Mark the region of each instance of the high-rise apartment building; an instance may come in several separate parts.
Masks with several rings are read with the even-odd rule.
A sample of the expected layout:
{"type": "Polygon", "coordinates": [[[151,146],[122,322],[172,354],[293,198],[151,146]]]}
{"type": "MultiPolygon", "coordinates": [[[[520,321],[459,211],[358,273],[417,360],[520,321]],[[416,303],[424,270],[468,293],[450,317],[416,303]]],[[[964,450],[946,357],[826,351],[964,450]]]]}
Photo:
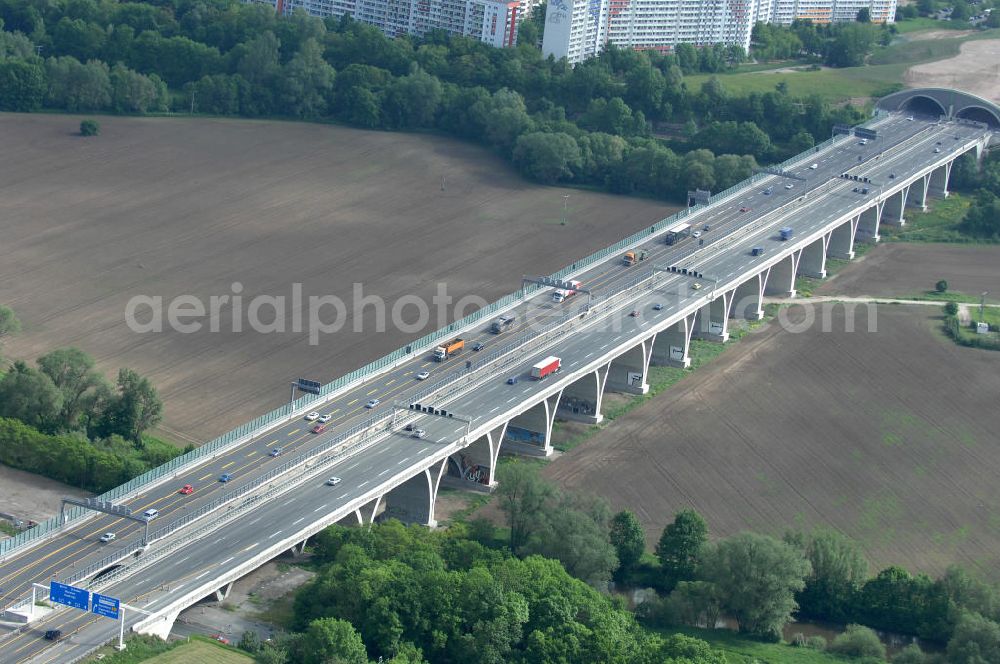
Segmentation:
{"type": "Polygon", "coordinates": [[[322,17],[348,15],[358,21],[375,26],[388,36],[393,37],[405,34],[422,36],[433,30],[442,30],[449,33],[470,36],[497,47],[516,45],[517,24],[521,10],[521,0],[258,0],[273,5],[280,14],[290,14],[298,8],[313,16],[322,17]]]}
{"type": "Polygon", "coordinates": [[[855,20],[860,9],[868,8],[873,22],[894,22],[896,0],[549,0],[543,42],[543,54],[566,58],[574,64],[599,53],[607,43],[638,49],[668,52],[681,43],[739,45],[749,51],[753,27],[758,21],[787,25],[798,19],[808,19],[816,23],[855,20]]]}

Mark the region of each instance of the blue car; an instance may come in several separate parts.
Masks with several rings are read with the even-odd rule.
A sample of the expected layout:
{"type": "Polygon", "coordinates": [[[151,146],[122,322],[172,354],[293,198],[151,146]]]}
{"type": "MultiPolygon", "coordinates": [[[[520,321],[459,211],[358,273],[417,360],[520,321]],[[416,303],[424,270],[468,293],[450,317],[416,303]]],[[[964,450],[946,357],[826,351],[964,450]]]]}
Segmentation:
{"type": "Polygon", "coordinates": [[[227,473],[223,473],[219,478],[219,482],[225,483],[231,480],[232,478],[231,474],[227,473]]]}

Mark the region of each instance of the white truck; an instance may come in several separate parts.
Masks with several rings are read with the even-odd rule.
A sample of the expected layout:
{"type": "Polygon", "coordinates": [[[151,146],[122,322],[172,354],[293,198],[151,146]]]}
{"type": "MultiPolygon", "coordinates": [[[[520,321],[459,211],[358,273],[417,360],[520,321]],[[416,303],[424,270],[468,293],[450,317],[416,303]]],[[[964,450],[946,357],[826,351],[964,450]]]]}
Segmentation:
{"type": "Polygon", "coordinates": [[[568,289],[559,289],[554,292],[552,296],[553,302],[560,303],[579,292],[575,289],[582,285],[582,282],[575,280],[568,281],[572,288],[568,289]]]}

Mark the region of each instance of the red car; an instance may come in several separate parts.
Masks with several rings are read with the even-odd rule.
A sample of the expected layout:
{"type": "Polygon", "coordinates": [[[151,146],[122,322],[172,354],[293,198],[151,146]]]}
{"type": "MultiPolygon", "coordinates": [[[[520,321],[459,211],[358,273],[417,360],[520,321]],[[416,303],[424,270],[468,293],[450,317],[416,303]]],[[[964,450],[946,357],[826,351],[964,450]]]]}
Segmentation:
{"type": "Polygon", "coordinates": [[[739,211],[742,213],[745,213],[750,211],[750,208],[748,207],[741,207],[739,211]]]}
{"type": "Polygon", "coordinates": [[[217,641],[225,645],[230,645],[230,640],[221,634],[216,634],[211,636],[212,639],[217,641]]]}
{"type": "Polygon", "coordinates": [[[185,484],[179,491],[179,493],[185,495],[189,495],[193,493],[195,488],[190,484],[185,484]]]}
{"type": "Polygon", "coordinates": [[[312,433],[317,434],[324,432],[328,425],[324,424],[318,424],[312,428],[311,431],[312,433]]]}

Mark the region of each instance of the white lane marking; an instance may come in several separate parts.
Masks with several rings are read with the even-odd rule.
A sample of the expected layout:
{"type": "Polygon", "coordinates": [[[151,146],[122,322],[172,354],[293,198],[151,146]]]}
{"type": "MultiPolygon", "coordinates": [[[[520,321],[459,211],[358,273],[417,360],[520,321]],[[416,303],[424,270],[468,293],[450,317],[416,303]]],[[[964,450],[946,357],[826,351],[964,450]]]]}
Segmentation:
{"type": "Polygon", "coordinates": [[[500,409],[500,406],[496,406],[498,407],[495,407],[488,412],[492,413],[495,412],[500,409]]]}
{"type": "Polygon", "coordinates": [[[401,465],[407,462],[409,458],[410,457],[408,457],[401,460],[397,463],[397,465],[401,465]]]}
{"type": "Polygon", "coordinates": [[[370,482],[366,480],[366,481],[358,485],[358,489],[359,488],[363,487],[369,483],[370,482]]]}
{"type": "Polygon", "coordinates": [[[210,571],[206,571],[194,578],[194,580],[198,580],[203,577],[207,575],[209,572],[210,571]]]}
{"type": "Polygon", "coordinates": [[[231,557],[227,559],[218,564],[220,565],[218,566],[222,566],[231,561],[234,560],[234,557],[231,557]]]}
{"type": "Polygon", "coordinates": [[[246,552],[258,546],[259,542],[255,542],[243,549],[243,552],[246,552]]]}
{"type": "Polygon", "coordinates": [[[420,454],[424,452],[428,449],[428,447],[424,447],[417,453],[420,454]]]}
{"type": "Polygon", "coordinates": [[[267,539],[271,539],[281,534],[283,531],[280,530],[267,537],[269,538],[267,539]]]}
{"type": "Polygon", "coordinates": [[[359,464],[360,463],[356,463],[351,466],[348,467],[347,470],[351,470],[358,466],[359,464]]]}
{"type": "Polygon", "coordinates": [[[442,438],[440,439],[439,439],[435,442],[442,443],[446,442],[446,438],[442,438]]]}
{"type": "Polygon", "coordinates": [[[389,469],[386,469],[384,470],[377,475],[380,477],[384,475],[389,472],[389,469]]]}
{"type": "Polygon", "coordinates": [[[512,398],[507,400],[507,403],[511,403],[517,399],[517,397],[512,397],[512,398]]]}
{"type": "Polygon", "coordinates": [[[338,500],[340,500],[344,498],[349,495],[350,492],[346,492],[339,497],[338,496],[338,500]]]}
{"type": "Polygon", "coordinates": [[[304,520],[304,517],[301,517],[292,524],[293,526],[296,525],[304,520]]]}
{"type": "Polygon", "coordinates": [[[327,507],[327,505],[325,504],[321,506],[312,511],[317,512],[327,507]]]}
{"type": "Polygon", "coordinates": [[[455,429],[455,433],[457,433],[463,430],[466,427],[460,426],[459,427],[455,429]]]}
{"type": "Polygon", "coordinates": [[[248,525],[252,525],[260,520],[263,517],[258,517],[258,518],[253,520],[253,521],[248,522],[247,526],[248,525]]]}
{"type": "Polygon", "coordinates": [[[175,586],[170,587],[170,592],[174,592],[187,585],[186,583],[182,583],[182,584],[175,586]]]}

